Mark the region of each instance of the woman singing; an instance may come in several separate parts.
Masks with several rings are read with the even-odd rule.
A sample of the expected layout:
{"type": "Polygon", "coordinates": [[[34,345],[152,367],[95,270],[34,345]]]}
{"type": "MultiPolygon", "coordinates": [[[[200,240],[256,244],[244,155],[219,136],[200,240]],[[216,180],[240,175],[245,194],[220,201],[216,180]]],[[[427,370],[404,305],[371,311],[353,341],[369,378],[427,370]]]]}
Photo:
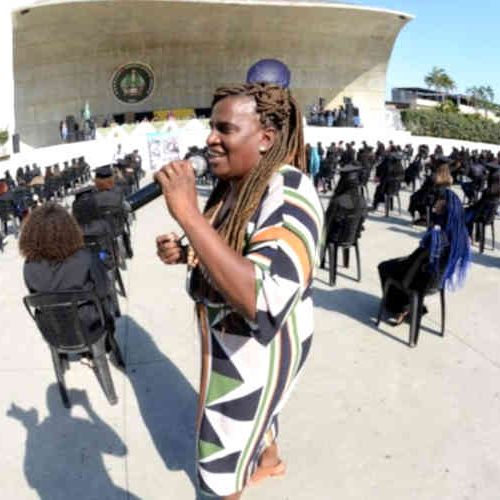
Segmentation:
{"type": "Polygon", "coordinates": [[[211,131],[207,141],[211,170],[218,180],[202,215],[198,210],[194,174],[187,162],[177,161],[163,167],[157,175],[170,212],[188,236],[191,247],[185,250],[173,234],[157,237],[158,255],[164,263],[171,264],[190,261],[195,264],[191,279],[191,296],[195,300],[202,339],[202,363],[198,423],[198,466],[200,487],[206,493],[220,496],[227,500],[239,500],[245,487],[266,477],[283,475],[286,468],[279,455],[276,440],[278,432],[278,415],[292,389],[310,349],[313,326],[312,280],[322,222],[322,208],[314,187],[306,173],[301,113],[289,91],[276,85],[257,83],[218,89],[214,97],[210,125],[211,131]]]}

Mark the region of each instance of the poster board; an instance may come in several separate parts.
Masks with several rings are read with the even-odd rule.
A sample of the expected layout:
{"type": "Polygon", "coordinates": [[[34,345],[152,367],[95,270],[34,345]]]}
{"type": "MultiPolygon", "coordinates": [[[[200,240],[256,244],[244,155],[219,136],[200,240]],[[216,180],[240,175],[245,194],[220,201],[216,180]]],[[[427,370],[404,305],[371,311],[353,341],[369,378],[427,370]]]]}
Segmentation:
{"type": "Polygon", "coordinates": [[[177,129],[172,127],[165,131],[151,132],[147,134],[147,141],[150,160],[150,169],[155,171],[171,161],[180,159],[180,153],[178,131],[177,129]]]}

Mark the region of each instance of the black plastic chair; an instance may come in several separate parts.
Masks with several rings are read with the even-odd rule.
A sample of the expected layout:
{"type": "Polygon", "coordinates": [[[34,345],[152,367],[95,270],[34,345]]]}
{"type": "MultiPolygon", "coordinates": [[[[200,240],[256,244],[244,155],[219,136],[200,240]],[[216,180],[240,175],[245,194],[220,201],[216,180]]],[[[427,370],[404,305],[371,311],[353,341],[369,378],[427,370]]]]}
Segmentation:
{"type": "Polygon", "coordinates": [[[36,293],[24,297],[23,302],[28,312],[37,325],[44,338],[49,345],[63,405],[69,409],[71,405],[68,396],[64,376],[65,371],[69,368],[69,355],[74,354],[89,356],[94,365],[94,371],[110,404],[114,405],[118,400],[112,379],[106,355],[106,345],[108,344],[118,366],[123,369],[125,365],[114,334],[107,325],[101,301],[93,291],[64,291],[60,292],[36,293]],[[92,340],[87,329],[83,326],[78,312],[81,306],[94,306],[99,316],[99,324],[95,326],[92,340]]]}
{"type": "Polygon", "coordinates": [[[428,278],[424,285],[416,289],[413,284],[418,273],[425,272],[428,261],[428,255],[422,254],[408,271],[402,280],[396,280],[392,278],[388,278],[385,284],[377,318],[376,324],[379,325],[385,311],[386,298],[390,287],[392,286],[406,293],[410,299],[410,308],[409,317],[410,321],[409,340],[409,347],[416,347],[418,342],[419,334],[423,312],[423,303],[425,297],[439,292],[440,296],[441,312],[441,328],[439,333],[443,338],[445,331],[445,316],[446,312],[445,303],[445,288],[441,285],[442,277],[442,273],[438,273],[434,275],[428,273],[428,278]]]}
{"type": "MultiPolygon", "coordinates": [[[[119,265],[119,252],[116,240],[112,236],[112,235],[105,232],[94,234],[84,234],[84,242],[86,247],[98,254],[103,251],[109,256],[111,271],[113,275],[113,282],[118,284],[119,291],[123,298],[127,296],[119,265]]],[[[116,314],[117,318],[121,315],[117,293],[116,286],[113,284],[113,296],[116,314]]]]}
{"type": "Polygon", "coordinates": [[[385,216],[388,217],[390,212],[393,208],[394,202],[394,198],[396,198],[398,205],[398,211],[401,215],[401,208],[400,191],[401,185],[400,181],[395,179],[387,180],[387,186],[386,184],[384,199],[385,197],[385,216]]]}
{"type": "MultiPolygon", "coordinates": [[[[131,234],[130,225],[128,219],[128,215],[126,210],[107,207],[100,207],[99,211],[104,219],[108,222],[113,231],[114,237],[118,247],[120,247],[120,238],[123,243],[125,258],[133,258],[133,251],[131,243],[131,234]]],[[[120,263],[125,270],[126,267],[125,263],[120,261],[120,263]]]]}
{"type": "Polygon", "coordinates": [[[322,250],[320,267],[325,269],[326,253],[328,249],[329,273],[329,283],[331,287],[336,285],[338,259],[338,251],[340,247],[343,252],[343,263],[345,268],[349,267],[350,248],[354,247],[355,251],[357,268],[357,282],[361,281],[361,261],[358,241],[360,236],[364,217],[363,213],[347,214],[341,221],[335,220],[332,222],[337,226],[333,232],[327,227],[327,236],[332,235],[332,241],[327,242],[322,250]]]}
{"type": "Polygon", "coordinates": [[[485,244],[486,229],[489,225],[491,229],[492,239],[492,245],[491,249],[495,250],[495,219],[499,204],[498,202],[492,202],[487,204],[480,214],[477,215],[474,221],[475,231],[472,233],[475,234],[475,239],[479,244],[479,252],[484,254],[485,244]]]}

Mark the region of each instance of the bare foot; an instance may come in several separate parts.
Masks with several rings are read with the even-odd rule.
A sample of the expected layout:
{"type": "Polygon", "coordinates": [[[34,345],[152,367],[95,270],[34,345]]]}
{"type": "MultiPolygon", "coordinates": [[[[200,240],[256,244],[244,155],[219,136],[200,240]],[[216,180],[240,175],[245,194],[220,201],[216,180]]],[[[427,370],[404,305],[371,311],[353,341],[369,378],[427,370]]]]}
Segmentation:
{"type": "Polygon", "coordinates": [[[254,485],[259,483],[264,479],[271,477],[276,477],[285,475],[286,471],[286,466],[280,459],[276,442],[274,442],[264,450],[259,460],[259,464],[249,481],[249,485],[254,485]]]}

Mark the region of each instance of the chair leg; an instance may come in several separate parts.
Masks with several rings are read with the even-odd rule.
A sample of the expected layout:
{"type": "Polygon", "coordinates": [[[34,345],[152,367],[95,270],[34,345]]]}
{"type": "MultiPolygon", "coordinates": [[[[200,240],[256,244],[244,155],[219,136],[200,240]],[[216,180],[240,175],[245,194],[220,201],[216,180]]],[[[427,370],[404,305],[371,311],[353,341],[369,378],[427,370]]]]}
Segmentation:
{"type": "Polygon", "coordinates": [[[116,404],[118,400],[111,375],[105,349],[105,337],[103,337],[91,347],[94,364],[95,368],[94,369],[99,382],[110,404],[112,405],[116,404]]]}
{"type": "Polygon", "coordinates": [[[343,264],[345,268],[349,268],[350,258],[350,252],[348,247],[342,249],[343,253],[343,264]]]}
{"type": "Polygon", "coordinates": [[[399,192],[398,191],[397,197],[398,207],[398,212],[400,216],[401,214],[401,201],[399,192]]]}
{"type": "Polygon", "coordinates": [[[415,292],[411,294],[410,303],[410,323],[409,346],[414,347],[417,345],[418,341],[420,327],[422,312],[423,298],[417,293],[415,292]]]}
{"type": "Polygon", "coordinates": [[[330,243],[329,246],[329,282],[330,286],[335,286],[336,282],[337,265],[338,251],[338,246],[334,243],[330,243]]]}
{"type": "Polygon", "coordinates": [[[325,242],[325,243],[321,249],[320,256],[320,267],[321,269],[325,269],[326,257],[328,243],[325,242]]]}
{"type": "Polygon", "coordinates": [[[123,234],[123,240],[125,251],[126,257],[130,259],[133,258],[133,251],[131,242],[130,233],[129,233],[125,231],[123,234]]]}
{"type": "Polygon", "coordinates": [[[443,287],[440,291],[440,295],[441,313],[441,336],[444,337],[445,331],[445,320],[446,316],[445,299],[445,290],[443,287]]]}
{"type": "Polygon", "coordinates": [[[387,217],[389,216],[390,204],[390,197],[387,195],[385,195],[385,217],[387,217]]]}
{"type": "Polygon", "coordinates": [[[385,311],[386,299],[390,285],[391,284],[387,281],[382,291],[382,296],[380,304],[377,318],[376,325],[379,326],[381,320],[384,312],[385,311]]]}
{"type": "Polygon", "coordinates": [[[355,246],[354,244],[356,258],[357,270],[357,281],[360,282],[361,280],[361,267],[360,254],[358,242],[356,241],[355,246]]]}
{"type": "Polygon", "coordinates": [[[492,243],[492,250],[496,249],[495,248],[495,234],[494,223],[494,219],[493,222],[491,224],[492,243]]]}
{"type": "Polygon", "coordinates": [[[120,271],[121,270],[117,267],[116,266],[114,271],[115,275],[115,278],[118,284],[120,293],[123,297],[126,297],[126,293],[122,277],[120,271]]]}
{"type": "Polygon", "coordinates": [[[124,369],[126,366],[117,341],[114,332],[108,332],[108,341],[111,348],[111,355],[113,356],[115,363],[119,368],[124,369]]]}
{"type": "Polygon", "coordinates": [[[485,226],[483,223],[479,223],[478,226],[480,234],[479,235],[479,251],[480,253],[484,253],[485,241],[485,226]]]}
{"type": "Polygon", "coordinates": [[[53,364],[56,374],[57,381],[59,390],[63,404],[67,408],[71,408],[71,404],[68,396],[64,376],[64,368],[60,358],[59,353],[55,347],[50,346],[53,364]]]}

